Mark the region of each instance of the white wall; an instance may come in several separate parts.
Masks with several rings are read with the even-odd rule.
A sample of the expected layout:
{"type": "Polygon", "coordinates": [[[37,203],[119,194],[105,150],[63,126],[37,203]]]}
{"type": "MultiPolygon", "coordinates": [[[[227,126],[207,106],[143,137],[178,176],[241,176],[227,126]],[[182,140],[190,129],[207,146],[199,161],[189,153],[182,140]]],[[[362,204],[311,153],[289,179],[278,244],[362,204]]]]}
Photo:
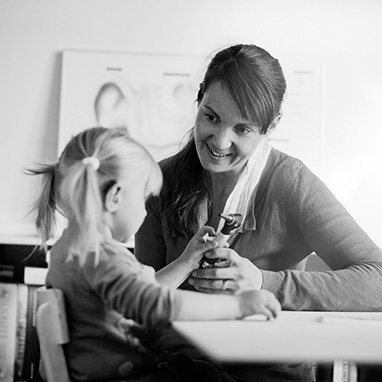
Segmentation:
{"type": "Polygon", "coordinates": [[[2,178],[0,193],[0,241],[22,241],[14,237],[15,231],[21,236],[34,235],[30,217],[25,216],[35,196],[36,181],[23,174],[23,168],[41,160],[56,160],[60,74],[60,50],[72,49],[207,55],[223,45],[240,42],[254,43],[267,49],[282,62],[289,59],[311,59],[321,61],[324,67],[323,86],[323,126],[325,138],[321,176],[369,234],[382,246],[382,153],[379,147],[382,141],[382,95],[382,1],[375,0],[183,0],[0,0],[0,171],[2,178]]]}

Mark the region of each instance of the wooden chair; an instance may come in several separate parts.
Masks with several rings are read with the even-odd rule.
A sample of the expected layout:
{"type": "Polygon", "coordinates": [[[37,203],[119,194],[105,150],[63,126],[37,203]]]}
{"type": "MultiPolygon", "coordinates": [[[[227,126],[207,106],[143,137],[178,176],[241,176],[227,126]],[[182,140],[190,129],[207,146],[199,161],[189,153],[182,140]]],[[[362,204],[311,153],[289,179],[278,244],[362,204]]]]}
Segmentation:
{"type": "MultiPolygon", "coordinates": [[[[36,328],[40,349],[40,368],[39,372],[42,379],[47,382],[72,382],[69,376],[65,355],[62,346],[69,342],[69,334],[64,299],[64,295],[61,289],[54,288],[48,289],[45,287],[36,288],[35,295],[35,308],[34,325],[36,328]]],[[[128,382],[124,379],[112,380],[106,380],[103,382],[128,382]]],[[[128,379],[129,382],[138,382],[138,379],[128,379]]]]}
{"type": "Polygon", "coordinates": [[[35,301],[36,305],[35,316],[35,325],[37,332],[40,348],[40,354],[41,358],[40,365],[40,376],[47,382],[70,382],[66,361],[62,345],[68,342],[69,338],[64,299],[63,292],[58,289],[49,289],[41,287],[36,290],[35,301]]]}

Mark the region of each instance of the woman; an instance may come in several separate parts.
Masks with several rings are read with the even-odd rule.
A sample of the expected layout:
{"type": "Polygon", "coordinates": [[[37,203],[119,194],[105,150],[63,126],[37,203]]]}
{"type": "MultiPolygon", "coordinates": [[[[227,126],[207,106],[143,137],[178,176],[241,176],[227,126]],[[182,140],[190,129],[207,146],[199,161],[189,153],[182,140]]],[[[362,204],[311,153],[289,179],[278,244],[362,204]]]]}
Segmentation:
{"type": "MultiPolygon", "coordinates": [[[[369,311],[382,309],[382,253],[322,182],[300,161],[271,147],[267,141],[268,136],[278,123],[286,85],[284,76],[278,61],[263,49],[253,45],[235,45],[218,52],[209,65],[198,93],[198,113],[189,143],[176,155],[161,162],[164,178],[164,185],[159,198],[152,198],[147,205],[148,215],[136,238],[135,252],[138,259],[159,269],[178,258],[199,226],[206,224],[219,229],[222,223],[219,218],[220,213],[240,213],[245,217],[242,225],[229,240],[229,247],[216,248],[208,253],[207,257],[221,259],[214,267],[193,271],[186,287],[209,293],[232,293],[251,288],[271,290],[276,296],[285,310],[306,310],[369,311]],[[314,251],[332,270],[323,272],[304,272],[307,258],[314,251]]],[[[309,378],[306,369],[295,378],[309,378]]]]}

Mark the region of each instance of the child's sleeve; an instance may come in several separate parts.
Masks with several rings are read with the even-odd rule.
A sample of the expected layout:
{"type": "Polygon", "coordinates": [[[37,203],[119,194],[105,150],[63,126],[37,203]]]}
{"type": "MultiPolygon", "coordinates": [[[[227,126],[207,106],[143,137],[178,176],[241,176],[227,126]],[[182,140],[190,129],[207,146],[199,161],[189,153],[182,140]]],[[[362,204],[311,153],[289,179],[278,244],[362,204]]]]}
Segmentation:
{"type": "Polygon", "coordinates": [[[147,268],[145,273],[144,268],[139,264],[133,256],[125,256],[111,255],[105,259],[101,259],[96,267],[88,267],[84,273],[91,287],[101,298],[104,302],[106,306],[119,312],[127,318],[133,319],[138,323],[147,326],[164,326],[173,320],[175,309],[175,291],[162,287],[156,282],[154,271],[151,278],[147,277],[147,268]]]}

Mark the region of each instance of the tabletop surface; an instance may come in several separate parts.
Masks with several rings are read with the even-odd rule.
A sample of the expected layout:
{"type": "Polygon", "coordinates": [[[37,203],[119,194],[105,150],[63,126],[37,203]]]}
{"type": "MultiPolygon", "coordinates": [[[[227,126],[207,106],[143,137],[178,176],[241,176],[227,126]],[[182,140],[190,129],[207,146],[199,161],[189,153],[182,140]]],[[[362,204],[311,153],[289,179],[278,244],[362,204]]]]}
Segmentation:
{"type": "Polygon", "coordinates": [[[335,360],[342,359],[359,363],[382,363],[382,312],[294,312],[282,311],[276,320],[267,321],[264,316],[257,315],[241,320],[197,321],[174,321],[173,328],[191,343],[208,356],[222,362],[236,363],[280,361],[285,362],[306,361],[329,362],[335,360]]]}

